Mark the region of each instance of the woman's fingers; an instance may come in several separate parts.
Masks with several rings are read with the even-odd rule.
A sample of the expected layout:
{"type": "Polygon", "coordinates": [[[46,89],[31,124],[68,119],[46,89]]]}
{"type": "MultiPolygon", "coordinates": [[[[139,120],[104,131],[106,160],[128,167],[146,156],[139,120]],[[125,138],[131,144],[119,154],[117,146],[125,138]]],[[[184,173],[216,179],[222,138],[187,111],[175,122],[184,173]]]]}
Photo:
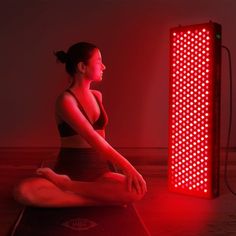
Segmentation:
{"type": "Polygon", "coordinates": [[[140,194],[140,190],[139,181],[135,178],[133,181],[133,187],[137,193],[138,194],[140,194]]]}
{"type": "Polygon", "coordinates": [[[142,187],[143,193],[146,193],[147,191],[147,187],[146,182],[143,178],[143,176],[140,182],[140,183],[142,187]]]}
{"type": "Polygon", "coordinates": [[[146,183],[142,176],[140,175],[139,175],[135,182],[135,187],[136,185],[135,189],[136,189],[138,194],[142,194],[142,195],[146,193],[147,189],[146,187],[146,183]]]}
{"type": "Polygon", "coordinates": [[[146,183],[141,174],[139,174],[133,167],[133,171],[132,169],[126,172],[127,183],[128,191],[130,192],[134,189],[137,193],[138,194],[145,194],[147,192],[147,188],[146,183]]]}
{"type": "Polygon", "coordinates": [[[130,193],[132,190],[132,180],[131,176],[127,176],[127,180],[128,190],[130,193]]]}
{"type": "Polygon", "coordinates": [[[141,194],[145,194],[147,192],[147,188],[146,183],[142,176],[140,174],[140,178],[138,182],[139,186],[139,187],[141,194]]]}
{"type": "Polygon", "coordinates": [[[135,178],[130,177],[126,179],[128,179],[128,189],[131,193],[132,190],[135,190],[137,193],[138,194],[142,193],[141,192],[140,186],[139,185],[139,181],[135,178]]]}

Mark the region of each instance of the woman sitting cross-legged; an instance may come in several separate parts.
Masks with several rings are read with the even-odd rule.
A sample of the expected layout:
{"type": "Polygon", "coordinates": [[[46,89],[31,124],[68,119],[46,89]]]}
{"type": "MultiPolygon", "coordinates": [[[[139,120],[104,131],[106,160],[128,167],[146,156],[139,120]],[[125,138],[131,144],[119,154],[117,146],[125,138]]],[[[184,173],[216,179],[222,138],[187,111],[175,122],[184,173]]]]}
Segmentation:
{"type": "Polygon", "coordinates": [[[54,169],[46,168],[40,168],[36,171],[37,176],[23,180],[15,187],[14,192],[15,199],[21,203],[26,205],[42,207],[60,207],[81,206],[104,205],[120,205],[139,200],[143,197],[147,190],[146,183],[140,173],[132,166],[130,162],[126,159],[109,144],[105,138],[105,129],[107,122],[107,116],[102,103],[102,95],[99,91],[90,89],[91,83],[101,81],[105,67],[102,61],[100,50],[93,44],[84,42],[80,42],[71,46],[67,52],[61,51],[55,52],[56,59],[65,64],[65,68],[71,79],[70,85],[57,97],[55,108],[55,116],[61,140],[61,148],[58,157],[57,163],[54,169]],[[121,173],[114,173],[108,166],[108,162],[113,164],[121,170],[121,173]]]}

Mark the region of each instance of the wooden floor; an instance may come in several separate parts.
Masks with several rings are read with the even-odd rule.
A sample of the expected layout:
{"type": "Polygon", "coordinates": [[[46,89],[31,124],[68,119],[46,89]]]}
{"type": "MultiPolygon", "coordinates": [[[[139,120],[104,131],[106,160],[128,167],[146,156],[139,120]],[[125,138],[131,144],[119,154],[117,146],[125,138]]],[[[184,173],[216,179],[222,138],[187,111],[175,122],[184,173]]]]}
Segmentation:
{"type": "MultiPolygon", "coordinates": [[[[212,200],[201,199],[172,193],[167,190],[167,158],[165,150],[121,150],[143,175],[147,182],[148,186],[148,192],[143,200],[135,204],[136,207],[151,235],[166,236],[230,236],[236,235],[236,196],[230,193],[225,186],[223,179],[223,166],[221,166],[221,179],[220,196],[212,200]]],[[[41,164],[41,160],[51,160],[55,159],[58,150],[54,149],[34,149],[0,149],[0,192],[1,196],[0,207],[0,236],[4,236],[8,234],[23,206],[14,201],[12,194],[12,190],[14,185],[23,178],[30,177],[41,164]]],[[[231,162],[229,167],[230,181],[236,191],[236,170],[235,163],[231,162]]],[[[234,151],[229,155],[231,160],[235,159],[236,153],[234,151]]]]}

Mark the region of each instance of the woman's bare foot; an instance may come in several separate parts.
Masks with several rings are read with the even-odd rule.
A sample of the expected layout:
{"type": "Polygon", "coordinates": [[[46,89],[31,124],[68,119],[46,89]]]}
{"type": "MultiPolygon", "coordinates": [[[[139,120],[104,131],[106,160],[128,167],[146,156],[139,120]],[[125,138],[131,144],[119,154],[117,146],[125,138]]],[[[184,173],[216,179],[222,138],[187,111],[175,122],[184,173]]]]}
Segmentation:
{"type": "Polygon", "coordinates": [[[66,186],[66,184],[70,181],[71,181],[70,177],[66,175],[61,175],[56,173],[51,169],[46,167],[44,168],[39,168],[36,170],[36,174],[39,175],[39,176],[47,179],[53,183],[60,188],[64,190],[65,190],[66,186]]]}

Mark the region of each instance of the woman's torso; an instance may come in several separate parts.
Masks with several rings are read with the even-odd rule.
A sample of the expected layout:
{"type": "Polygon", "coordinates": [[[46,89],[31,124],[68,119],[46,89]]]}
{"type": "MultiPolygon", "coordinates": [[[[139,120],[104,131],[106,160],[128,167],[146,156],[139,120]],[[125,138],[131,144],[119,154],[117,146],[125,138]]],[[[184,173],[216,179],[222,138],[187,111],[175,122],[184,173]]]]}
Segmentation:
{"type": "MultiPolygon", "coordinates": [[[[67,130],[67,134],[71,135],[61,135],[62,130],[58,129],[60,134],[61,138],[61,146],[60,151],[58,155],[57,161],[54,167],[55,171],[60,174],[65,174],[69,176],[74,180],[87,181],[94,181],[106,173],[110,171],[114,171],[113,167],[104,157],[88,144],[84,138],[78,133],[74,130],[58,115],[59,111],[56,110],[55,113],[57,126],[63,123],[67,130]]],[[[93,97],[87,97],[84,101],[82,97],[77,98],[78,102],[78,107],[83,110],[85,116],[89,121],[94,128],[95,131],[105,138],[105,127],[107,123],[108,119],[102,104],[101,97],[99,99],[99,93],[93,97]]],[[[71,96],[76,96],[75,94],[71,94],[71,96]]]]}
{"type": "MultiPolygon", "coordinates": [[[[107,116],[103,107],[102,103],[101,98],[98,91],[93,90],[89,93],[85,95],[80,94],[76,93],[72,90],[67,89],[66,92],[68,93],[75,98],[78,103],[78,106],[83,112],[88,121],[92,124],[91,125],[95,124],[98,119],[101,118],[102,123],[103,121],[102,119],[104,119],[104,126],[103,124],[100,128],[98,124],[97,126],[99,127],[95,127],[95,131],[105,138],[105,131],[104,127],[107,123],[107,116]]],[[[70,131],[63,135],[62,132],[63,128],[65,131],[65,127],[68,131],[68,128],[71,129],[68,125],[58,114],[57,108],[56,107],[55,113],[55,117],[57,126],[59,130],[60,135],[61,147],[72,148],[91,148],[90,144],[79,134],[75,131],[70,131]],[[63,126],[62,130],[61,127],[59,126],[63,126]]]]}

